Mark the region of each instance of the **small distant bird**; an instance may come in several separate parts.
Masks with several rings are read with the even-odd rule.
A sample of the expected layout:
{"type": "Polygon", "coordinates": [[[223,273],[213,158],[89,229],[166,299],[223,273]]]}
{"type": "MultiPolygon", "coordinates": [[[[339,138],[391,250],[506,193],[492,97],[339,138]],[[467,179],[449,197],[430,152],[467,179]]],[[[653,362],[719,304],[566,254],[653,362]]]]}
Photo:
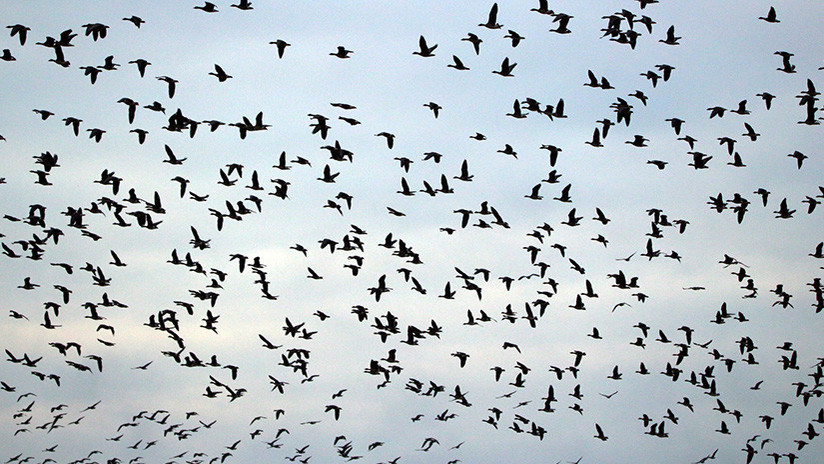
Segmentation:
{"type": "Polygon", "coordinates": [[[211,75],[216,76],[219,82],[223,82],[227,80],[228,79],[232,78],[232,76],[227,74],[223,69],[222,67],[216,64],[214,66],[215,72],[211,72],[207,74],[211,75]]]}
{"type": "Polygon", "coordinates": [[[102,136],[106,131],[98,128],[91,128],[86,130],[91,134],[89,134],[89,138],[93,139],[97,143],[101,142],[102,136]]]}
{"type": "Polygon", "coordinates": [[[47,120],[50,116],[54,115],[54,113],[47,110],[34,109],[32,111],[40,115],[42,121],[43,120],[47,120]]]}
{"type": "Polygon", "coordinates": [[[510,39],[513,48],[518,46],[521,41],[525,38],[513,30],[508,30],[508,33],[503,37],[510,39]]]}
{"type": "Polygon", "coordinates": [[[467,41],[472,43],[476,55],[479,55],[480,49],[480,44],[484,41],[475,34],[473,33],[468,33],[467,36],[461,39],[463,41],[467,41]]]}
{"type": "Polygon", "coordinates": [[[179,81],[168,76],[157,76],[156,79],[167,83],[168,89],[168,94],[170,99],[174,97],[175,92],[176,88],[176,85],[179,81]]]}
{"type": "Polygon", "coordinates": [[[430,102],[423,105],[423,106],[428,108],[432,111],[435,118],[437,119],[439,115],[439,111],[443,108],[440,105],[434,102],[430,102]]]}
{"type": "Polygon", "coordinates": [[[603,147],[603,145],[600,140],[600,133],[599,128],[595,127],[591,141],[586,141],[585,143],[590,145],[594,147],[603,147]]]}
{"type": "Polygon", "coordinates": [[[419,49],[412,54],[418,55],[422,57],[431,57],[435,56],[433,52],[439,46],[436,44],[429,47],[423,35],[419,36],[419,49]]]}
{"type": "Polygon", "coordinates": [[[487,22],[485,23],[478,24],[478,26],[485,27],[491,29],[499,29],[503,26],[497,23],[498,4],[494,3],[491,8],[489,12],[487,22]]]}
{"type": "Polygon", "coordinates": [[[452,64],[448,64],[447,67],[449,67],[453,68],[457,70],[469,70],[470,68],[464,65],[464,63],[455,55],[452,56],[453,62],[452,64]]]}
{"type": "Polygon", "coordinates": [[[678,41],[682,38],[675,36],[675,26],[670,26],[667,31],[666,38],[658,41],[668,45],[679,45],[678,41]]]}
{"type": "Polygon", "coordinates": [[[796,66],[790,63],[790,58],[795,54],[785,51],[777,51],[773,53],[782,57],[782,67],[776,69],[789,74],[796,73],[796,66]]]}
{"type": "Polygon", "coordinates": [[[641,135],[634,135],[634,136],[633,140],[629,141],[624,142],[626,143],[637,147],[647,147],[646,142],[650,141],[649,140],[641,135]]]}
{"type": "Polygon", "coordinates": [[[10,25],[6,27],[11,30],[10,32],[10,36],[13,37],[17,34],[21,46],[24,46],[27,38],[27,32],[31,30],[29,27],[19,24],[14,25],[10,25]]]}
{"type": "Polygon", "coordinates": [[[330,55],[335,56],[342,59],[346,59],[349,58],[350,53],[351,54],[355,52],[348,50],[342,46],[338,46],[336,52],[330,53],[330,55]]]}
{"type": "Polygon", "coordinates": [[[763,99],[767,110],[769,110],[771,107],[772,100],[776,97],[775,96],[767,92],[762,92],[755,95],[763,99]]]}
{"type": "Polygon", "coordinates": [[[758,19],[762,20],[769,23],[776,23],[780,22],[777,18],[775,8],[771,6],[768,12],[766,17],[759,17],[758,19]]]}
{"type": "Polygon", "coordinates": [[[713,107],[707,108],[708,111],[710,111],[710,118],[716,117],[716,116],[720,118],[723,117],[726,110],[727,109],[719,106],[717,106],[713,107]]]}
{"type": "Polygon", "coordinates": [[[492,73],[500,75],[504,77],[513,77],[512,71],[517,65],[517,63],[510,63],[509,58],[506,56],[502,62],[499,70],[493,70],[492,73]]]}
{"type": "Polygon", "coordinates": [[[745,128],[748,131],[741,135],[744,136],[749,137],[751,141],[756,141],[759,135],[761,134],[755,132],[751,125],[745,122],[744,124],[745,128]]]}
{"type": "Polygon", "coordinates": [[[168,159],[162,161],[168,163],[172,165],[181,165],[188,158],[177,158],[172,149],[167,145],[165,145],[165,151],[167,155],[168,159]]]}
{"type": "Polygon", "coordinates": [[[195,6],[194,9],[199,9],[205,12],[210,13],[218,12],[216,5],[210,2],[204,2],[206,3],[202,6],[195,6]]]}
{"type": "Polygon", "coordinates": [[[133,24],[138,28],[140,28],[143,23],[145,23],[145,22],[142,18],[133,15],[133,16],[126,18],[127,17],[121,18],[125,21],[131,22],[133,24]]]}
{"type": "Polygon", "coordinates": [[[801,169],[804,160],[808,158],[808,156],[796,150],[792,154],[788,154],[787,156],[793,158],[795,158],[797,162],[797,169],[801,169]]]}
{"type": "Polygon", "coordinates": [[[387,147],[390,149],[392,149],[394,145],[394,141],[395,135],[387,132],[381,132],[377,134],[374,135],[379,137],[383,137],[386,139],[387,147]]]}
{"type": "Polygon", "coordinates": [[[147,66],[151,64],[147,60],[143,59],[135,59],[137,60],[130,61],[127,63],[137,65],[139,73],[142,79],[145,75],[145,71],[147,66]]]}
{"type": "Polygon", "coordinates": [[[240,0],[238,4],[231,4],[230,7],[234,7],[240,10],[249,10],[253,9],[249,0],[240,0]]]}
{"type": "Polygon", "coordinates": [[[279,58],[283,58],[284,52],[286,48],[287,47],[292,45],[290,44],[285,41],[281,39],[278,39],[275,41],[270,42],[270,44],[275,45],[277,49],[278,55],[279,58]]]}

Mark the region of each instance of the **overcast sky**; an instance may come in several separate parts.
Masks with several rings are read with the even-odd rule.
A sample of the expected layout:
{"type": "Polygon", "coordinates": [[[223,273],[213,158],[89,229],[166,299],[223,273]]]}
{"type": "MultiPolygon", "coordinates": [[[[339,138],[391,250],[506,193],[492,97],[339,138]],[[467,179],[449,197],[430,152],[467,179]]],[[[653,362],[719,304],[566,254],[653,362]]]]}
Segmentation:
{"type": "Polygon", "coordinates": [[[254,2],[245,10],[220,0],[212,13],[196,2],[5,2],[0,123],[0,238],[1,343],[6,351],[0,374],[2,462],[282,462],[465,462],[748,462],[813,462],[821,452],[822,299],[822,170],[819,86],[824,49],[816,39],[824,7],[818,2],[778,2],[774,19],[768,2],[551,1],[543,14],[537,2],[254,2]],[[468,33],[481,40],[476,55],[468,33]],[[136,60],[150,62],[141,77],[136,60]],[[276,40],[289,43],[279,58],[276,40]]]}

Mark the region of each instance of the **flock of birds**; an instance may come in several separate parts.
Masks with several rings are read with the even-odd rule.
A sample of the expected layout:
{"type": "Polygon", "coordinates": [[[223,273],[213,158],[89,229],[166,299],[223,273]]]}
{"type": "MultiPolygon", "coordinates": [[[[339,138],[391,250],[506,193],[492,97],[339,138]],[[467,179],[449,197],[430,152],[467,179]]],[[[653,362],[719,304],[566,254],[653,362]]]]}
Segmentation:
{"type": "MultiPolygon", "coordinates": [[[[176,90],[187,85],[187,77],[157,74],[164,65],[153,58],[107,55],[102,63],[76,63],[75,49],[106,46],[108,32],[139,37],[153,18],[125,15],[121,24],[88,23],[53,31],[22,24],[7,25],[2,72],[12,75],[24,48],[45,48],[52,70],[84,76],[84,92],[93,92],[113,73],[130,73],[154,95],[151,103],[126,96],[104,105],[130,124],[127,134],[86,123],[88,117],[39,106],[26,115],[32,147],[17,157],[35,161],[3,165],[0,237],[5,283],[4,363],[0,375],[0,403],[5,421],[2,463],[186,463],[243,462],[250,457],[305,462],[477,462],[487,446],[477,434],[504,435],[506,440],[552,443],[568,429],[584,430],[569,455],[541,454],[535,461],[588,462],[597,448],[629,435],[637,441],[671,439],[703,441],[683,430],[691,420],[723,440],[723,447],[692,445],[690,462],[709,463],[719,453],[742,462],[813,462],[824,430],[824,353],[802,351],[792,338],[773,348],[744,329],[763,316],[747,309],[803,313],[812,325],[824,307],[821,278],[771,275],[738,259],[735,252],[721,253],[710,267],[728,278],[675,287],[642,271],[654,261],[678,265],[691,257],[663,247],[713,224],[691,222],[689,215],[650,206],[644,212],[644,237],[633,239],[628,254],[616,255],[610,223],[625,221],[605,208],[580,205],[572,174],[560,171],[583,150],[644,149],[651,140],[640,133],[615,141],[634,124],[687,63],[657,63],[639,71],[644,89],[629,92],[594,69],[581,76],[581,93],[611,96],[601,119],[586,127],[577,146],[547,143],[528,151],[516,139],[490,150],[492,126],[453,137],[469,138],[499,158],[521,164],[541,153],[546,174],[525,185],[508,182],[509,200],[496,202],[468,194],[471,184],[496,176],[472,157],[429,151],[414,160],[399,131],[380,127],[367,147],[346,140],[360,126],[380,126],[357,102],[332,101],[327,109],[310,113],[302,130],[318,148],[302,157],[277,148],[260,167],[233,157],[206,178],[192,143],[231,129],[239,151],[247,141],[280,131],[275,110],[255,108],[231,121],[192,113],[176,106],[176,90]],[[101,147],[116,137],[151,153],[165,188],[110,167],[112,159],[79,160],[36,136],[53,128],[101,147]],[[255,236],[221,256],[222,238],[254,223],[264,235],[278,233],[282,204],[304,203],[326,225],[316,238],[306,231],[277,253],[290,263],[284,271],[255,236]],[[739,288],[737,299],[718,301],[708,315],[698,311],[644,323],[648,307],[667,294],[689,299],[730,284],[739,288]],[[105,375],[122,375],[136,390],[154,374],[158,396],[181,375],[190,380],[168,406],[156,407],[153,398],[117,398],[91,386],[105,375]],[[380,171],[367,151],[393,161],[395,189],[368,227],[356,219],[377,187],[357,178],[353,168],[380,171]],[[593,328],[568,327],[582,342],[552,354],[540,352],[530,334],[552,334],[565,318],[594,312],[593,328]],[[490,261],[482,249],[470,253],[479,262],[498,262],[507,272],[450,256],[479,236],[502,242],[517,240],[516,253],[490,261]],[[451,220],[432,231],[452,245],[434,252],[415,230],[415,217],[444,212],[438,197],[451,220]],[[361,431],[371,401],[402,402],[382,430],[361,431]],[[358,339],[335,349],[346,375],[328,375],[322,345],[342,334],[358,339]],[[620,420],[601,414],[637,388],[646,389],[620,420]],[[62,172],[77,164],[93,165],[94,177],[67,180],[62,172]],[[165,242],[156,236],[187,237],[138,259],[136,249],[165,242]],[[85,204],[66,204],[60,187],[92,193],[85,204]],[[241,329],[254,341],[254,353],[237,353],[232,347],[241,329]],[[737,391],[760,365],[776,371],[745,386],[748,402],[737,391]],[[127,272],[138,267],[138,274],[164,273],[162,288],[127,272]],[[662,410],[649,410],[640,400],[645,396],[666,396],[662,410]],[[104,250],[88,260],[62,260],[80,249],[104,250]],[[302,312],[280,306],[303,298],[311,301],[302,312]],[[309,191],[330,192],[320,205],[309,204],[309,191]],[[633,333],[606,349],[599,347],[615,333],[633,333]],[[229,294],[248,287],[242,311],[229,294]],[[538,220],[524,213],[536,202],[545,205],[538,220]],[[445,431],[446,423],[460,423],[461,438],[445,431]],[[112,421],[119,424],[102,437],[91,435],[112,421]],[[612,267],[605,270],[589,253],[606,256],[612,267]],[[329,294],[357,295],[358,301],[330,300],[329,294]],[[233,326],[240,310],[251,326],[233,326]],[[155,306],[151,293],[174,297],[155,306]],[[79,405],[84,391],[101,398],[79,405]],[[155,355],[133,354],[148,343],[155,355]],[[762,392],[781,399],[763,405],[762,392]],[[760,433],[739,439],[755,423],[760,433]],[[153,118],[163,125],[138,127],[153,118]]],[[[664,177],[679,163],[695,171],[745,168],[759,163],[753,145],[762,137],[752,114],[766,115],[777,101],[798,100],[791,126],[818,130],[821,104],[813,70],[796,68],[793,52],[777,50],[776,70],[798,84],[796,96],[763,92],[707,108],[706,119],[740,118],[740,132],[702,141],[689,134],[690,123],[674,116],[660,122],[683,149],[684,162],[655,156],[639,164],[664,177]]],[[[490,41],[505,41],[513,51],[527,43],[578,33],[574,17],[540,0],[532,8],[487,6],[452,45],[465,54],[444,60],[439,38],[421,36],[409,46],[409,59],[462,72],[489,72],[503,79],[519,79],[519,62],[506,55],[494,69],[479,70],[470,57],[483,55],[490,41]],[[501,25],[502,16],[542,15],[547,37],[522,37],[516,24],[501,25]]],[[[772,215],[770,228],[819,216],[823,186],[795,199],[756,185],[751,192],[723,192],[689,200],[722,216],[726,228],[741,225],[761,209],[772,215]]],[[[631,52],[683,45],[678,26],[656,21],[657,0],[637,0],[602,18],[601,38],[631,52]]],[[[551,98],[549,103],[521,94],[499,112],[503,118],[540,120],[552,127],[570,117],[578,95],[551,98]]],[[[227,6],[208,2],[187,7],[195,15],[256,14],[258,5],[244,0],[227,6]]],[[[446,102],[424,101],[408,115],[437,125],[451,109],[446,102]]],[[[271,56],[249,58],[288,62],[292,53],[310,45],[270,37],[271,56]]],[[[792,259],[818,270],[824,251],[820,237],[796,237],[810,252],[792,259]]],[[[817,155],[796,150],[785,155],[787,172],[815,169],[817,155]]],[[[224,65],[208,64],[215,89],[243,77],[224,65]]],[[[771,6],[751,27],[781,28],[781,16],[771,6]]],[[[0,126],[3,157],[26,145],[0,126]]],[[[322,59],[355,60],[359,51],[340,44],[322,59]]]]}

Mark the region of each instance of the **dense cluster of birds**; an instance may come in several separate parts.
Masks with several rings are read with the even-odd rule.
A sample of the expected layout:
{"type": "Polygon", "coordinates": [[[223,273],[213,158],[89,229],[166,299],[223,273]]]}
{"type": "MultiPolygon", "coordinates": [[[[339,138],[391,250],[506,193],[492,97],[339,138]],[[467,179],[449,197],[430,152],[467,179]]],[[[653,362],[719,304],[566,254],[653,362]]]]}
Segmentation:
{"type": "MultiPolygon", "coordinates": [[[[187,77],[155,74],[164,67],[145,58],[108,55],[101,63],[76,63],[74,48],[105,47],[108,33],[139,36],[152,19],[126,15],[120,24],[89,23],[52,32],[20,24],[7,25],[2,73],[13,74],[22,48],[44,47],[57,71],[82,74],[86,91],[94,92],[113,73],[133,73],[153,96],[150,104],[127,96],[104,104],[130,125],[126,134],[84,122],[88,117],[33,107],[29,131],[57,129],[92,145],[121,137],[155,157],[166,191],[111,167],[111,159],[80,160],[30,135],[38,148],[28,165],[4,164],[0,239],[3,267],[25,270],[4,288],[8,315],[0,391],[6,443],[2,463],[186,463],[241,462],[239,455],[312,462],[474,462],[461,453],[485,449],[473,430],[548,444],[568,427],[587,431],[574,454],[542,458],[587,463],[590,450],[618,435],[649,439],[695,439],[683,424],[699,413],[718,436],[734,435],[748,423],[757,423],[760,433],[696,452],[691,462],[709,463],[719,452],[744,462],[812,462],[824,424],[824,353],[800,351],[794,339],[773,348],[742,329],[761,311],[795,311],[814,321],[824,307],[824,286],[816,275],[776,276],[740,261],[733,252],[720,254],[710,266],[727,279],[677,287],[642,272],[654,260],[678,265],[688,257],[669,247],[701,226],[688,213],[651,206],[643,212],[645,233],[615,255],[609,223],[618,220],[605,208],[577,204],[573,178],[561,167],[580,150],[645,149],[651,140],[641,133],[614,142],[617,130],[627,131],[687,63],[658,63],[639,71],[644,88],[631,91],[593,69],[581,76],[582,94],[608,92],[602,118],[578,133],[578,146],[552,144],[516,149],[518,138],[489,149],[491,127],[455,137],[469,138],[495,156],[515,162],[544,153],[546,173],[524,185],[510,181],[507,205],[466,194],[473,182],[500,174],[477,167],[474,158],[429,150],[416,160],[391,128],[377,130],[368,149],[346,140],[358,125],[381,126],[359,103],[334,101],[322,112],[309,112],[302,130],[319,148],[302,157],[277,148],[263,166],[233,158],[206,176],[191,142],[231,129],[238,145],[278,130],[274,109],[256,107],[230,121],[176,107],[176,90],[187,85],[187,77]],[[348,223],[344,233],[329,225],[310,244],[308,231],[277,252],[291,263],[285,272],[254,236],[228,254],[217,254],[222,237],[253,223],[274,235],[281,204],[306,202],[308,191],[330,192],[311,214],[348,223]],[[503,270],[452,259],[449,248],[434,254],[410,225],[421,212],[439,209],[452,219],[432,232],[457,244],[482,234],[517,243],[503,270]],[[181,390],[173,406],[155,407],[149,397],[133,413],[100,390],[101,399],[79,405],[77,397],[101,376],[125,375],[137,384],[154,375],[161,380],[186,375],[198,390],[181,390]],[[668,323],[640,321],[645,307],[667,293],[699,298],[717,285],[738,287],[737,299],[714,302],[711,313],[674,314],[668,323]],[[368,150],[393,160],[395,192],[378,209],[383,220],[365,225],[354,218],[367,207],[368,185],[360,185],[351,166],[375,171],[368,150]],[[427,424],[403,437],[379,429],[360,442],[352,429],[371,399],[399,398],[424,412],[391,419],[397,428],[427,424]],[[538,353],[530,334],[549,334],[567,315],[597,312],[592,329],[569,329],[586,341],[554,353],[538,353]],[[221,325],[240,309],[229,294],[239,287],[253,287],[246,312],[255,352],[239,353],[231,347],[240,329],[221,325]],[[650,396],[678,392],[661,411],[630,403],[631,418],[598,414],[642,383],[650,396]],[[77,178],[92,195],[84,205],[61,202],[65,171],[80,163],[93,165],[94,178],[77,178]],[[328,376],[320,347],[340,331],[354,334],[354,346],[339,346],[347,377],[328,376]],[[561,214],[525,225],[519,207],[551,201],[561,214]],[[133,252],[164,232],[184,240],[138,259],[133,252]],[[322,295],[313,311],[283,310],[288,290],[298,294],[288,301],[322,295]],[[140,273],[163,272],[165,289],[154,289],[127,271],[137,267],[140,273]],[[73,249],[102,248],[107,258],[65,262],[73,249]],[[596,266],[573,238],[579,236],[614,267],[596,266]],[[779,399],[775,404],[740,400],[738,389],[779,399]],[[464,437],[456,440],[437,423],[462,422],[464,437]],[[420,200],[448,196],[463,205],[448,209],[420,200]],[[778,374],[747,383],[758,365],[771,366],[778,374]],[[633,333],[606,351],[597,344],[625,330],[633,333]],[[354,290],[359,301],[328,303],[329,295],[354,290]],[[104,437],[90,436],[88,431],[112,420],[119,424],[104,437]],[[137,292],[174,296],[166,302],[146,304],[137,292]],[[472,369],[484,371],[484,380],[453,381],[472,369]],[[132,346],[150,343],[156,356],[135,355],[132,346]],[[414,363],[433,349],[437,352],[437,366],[414,363]],[[231,428],[215,435],[211,430],[232,415],[231,428]],[[287,399],[311,390],[314,404],[287,399]],[[451,309],[450,315],[418,308],[428,304],[451,309]],[[250,358],[263,359],[266,373],[250,366],[250,358]],[[14,331],[33,335],[15,344],[14,331]],[[109,362],[119,364],[120,373],[109,374],[109,362]],[[415,449],[393,443],[413,439],[415,449]],[[433,275],[430,263],[447,263],[433,275]],[[27,185],[12,195],[13,182],[27,185]],[[49,202],[26,201],[46,194],[49,202]],[[162,124],[138,127],[154,118],[162,124]],[[300,432],[323,426],[323,432],[300,432]]],[[[796,95],[760,93],[707,107],[706,119],[738,117],[741,132],[708,141],[689,136],[689,122],[673,116],[659,122],[667,130],[656,132],[684,149],[678,156],[649,157],[641,166],[665,177],[675,163],[694,171],[744,168],[757,162],[754,145],[762,137],[750,115],[774,111],[773,101],[797,99],[795,127],[819,126],[821,104],[813,70],[797,68],[791,52],[779,50],[776,73],[798,75],[796,95]]],[[[478,11],[465,37],[449,38],[466,55],[443,59],[438,40],[420,35],[405,58],[430,65],[518,79],[518,63],[511,56],[496,57],[499,67],[479,70],[469,55],[481,56],[488,41],[504,41],[513,49],[545,38],[521,36],[514,21],[520,14],[545,16],[547,36],[573,34],[576,19],[541,0],[531,9],[509,5],[500,11],[514,22],[503,26],[497,2],[478,11]]],[[[812,189],[801,198],[785,196],[766,184],[745,192],[724,191],[690,201],[718,214],[734,216],[725,227],[746,224],[750,212],[763,208],[772,216],[769,228],[820,214],[824,187],[812,189]]],[[[656,0],[637,0],[602,18],[601,38],[638,54],[642,48],[677,47],[687,40],[676,26],[655,21],[656,0]]],[[[578,95],[551,98],[551,103],[519,94],[499,113],[506,118],[561,124],[578,95]]],[[[209,2],[187,6],[191,14],[257,14],[250,0],[226,6],[209,2]]],[[[450,106],[430,101],[409,109],[410,117],[438,123],[450,106]]],[[[292,52],[308,44],[270,38],[271,56],[249,58],[288,61],[292,52]]],[[[818,268],[824,249],[819,237],[799,237],[810,253],[791,258],[818,268]]],[[[215,91],[242,75],[212,62],[204,73],[214,78],[215,91]]],[[[817,155],[796,150],[783,157],[791,171],[809,170],[817,155]]],[[[771,6],[763,17],[752,17],[753,28],[781,27],[780,15],[771,6]]],[[[317,60],[355,60],[359,52],[341,44],[317,60]]],[[[20,144],[2,127],[4,145],[20,144]]]]}

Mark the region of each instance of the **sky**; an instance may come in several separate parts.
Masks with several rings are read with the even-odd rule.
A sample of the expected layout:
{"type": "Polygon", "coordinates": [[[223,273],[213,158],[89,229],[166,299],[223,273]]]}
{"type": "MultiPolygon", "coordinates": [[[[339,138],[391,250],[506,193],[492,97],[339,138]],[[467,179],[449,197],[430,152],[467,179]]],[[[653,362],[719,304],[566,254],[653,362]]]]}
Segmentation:
{"type": "Polygon", "coordinates": [[[821,345],[822,207],[819,100],[824,48],[815,38],[824,8],[819,2],[719,2],[551,1],[543,14],[537,1],[307,2],[215,2],[216,13],[203,11],[203,2],[3,2],[0,133],[1,324],[0,461],[129,463],[282,462],[456,463],[813,462],[822,449],[821,345]],[[141,77],[135,59],[150,62],[141,77]],[[334,55],[339,46],[351,51],[346,59],[334,55]],[[468,33],[482,40],[476,53],[468,33]],[[277,40],[289,43],[279,57],[277,40]]]}

